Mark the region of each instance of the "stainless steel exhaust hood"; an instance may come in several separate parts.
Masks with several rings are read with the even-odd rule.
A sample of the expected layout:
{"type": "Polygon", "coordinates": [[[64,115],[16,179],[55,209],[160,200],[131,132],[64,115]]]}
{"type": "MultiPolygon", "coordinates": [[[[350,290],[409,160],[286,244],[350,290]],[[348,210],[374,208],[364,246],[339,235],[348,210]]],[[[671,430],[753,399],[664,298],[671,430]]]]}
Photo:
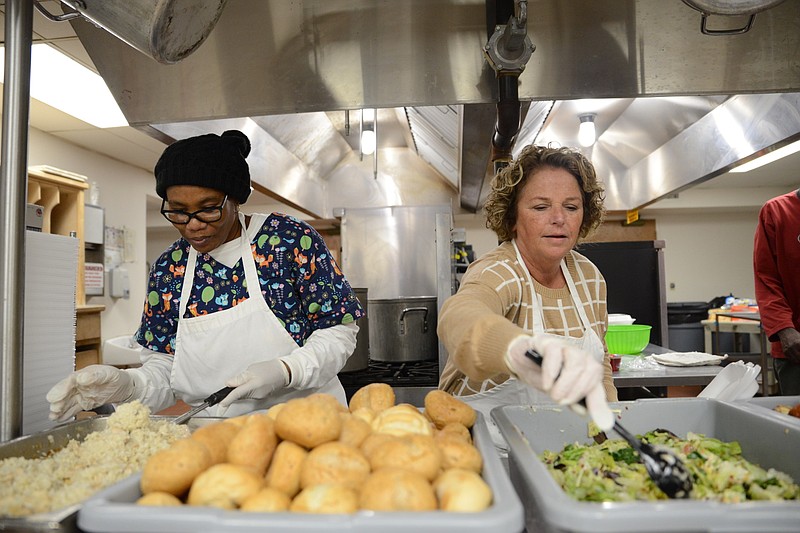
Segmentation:
{"type": "MultiPolygon", "coordinates": [[[[167,141],[197,133],[239,126],[256,139],[255,186],[314,216],[329,217],[335,207],[349,207],[451,202],[469,212],[480,208],[485,197],[496,94],[495,76],[481,54],[487,40],[487,6],[483,0],[411,0],[400,2],[369,0],[234,0],[227,3],[213,31],[193,55],[174,65],[159,64],[85,21],[71,21],[76,32],[131,124],[167,141]],[[379,149],[379,177],[360,169],[353,141],[343,135],[343,112],[365,107],[377,108],[396,126],[405,142],[379,149]]],[[[516,145],[546,141],[568,120],[578,100],[592,98],[616,110],[598,119],[599,137],[590,154],[606,182],[609,210],[625,210],[644,206],[666,195],[715,176],[743,158],[800,135],[800,58],[800,5],[790,0],[760,12],[747,33],[711,37],[700,32],[700,13],[681,0],[541,0],[528,3],[528,33],[536,49],[520,78],[519,97],[528,108],[516,145]],[[751,145],[748,154],[732,142],[733,128],[751,145]]],[[[738,17],[720,16],[713,23],[734,26],[742,21],[738,17]]]]}

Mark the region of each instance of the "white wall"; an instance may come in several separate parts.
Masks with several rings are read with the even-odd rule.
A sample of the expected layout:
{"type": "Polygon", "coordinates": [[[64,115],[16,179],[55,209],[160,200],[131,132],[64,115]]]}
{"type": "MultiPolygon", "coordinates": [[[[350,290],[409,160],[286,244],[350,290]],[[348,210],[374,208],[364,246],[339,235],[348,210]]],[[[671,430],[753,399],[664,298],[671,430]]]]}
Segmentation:
{"type": "Polygon", "coordinates": [[[128,272],[130,281],[130,299],[119,299],[106,296],[87,297],[87,304],[107,306],[101,316],[102,339],[131,334],[137,329],[145,296],[146,282],[145,219],[147,194],[154,194],[154,178],[150,172],[84,149],[36,129],[29,128],[29,143],[28,166],[47,165],[87,176],[88,180],[97,182],[100,190],[99,204],[105,208],[105,226],[130,228],[134,234],[134,261],[124,265],[128,272]]]}
{"type": "Polygon", "coordinates": [[[665,261],[665,279],[667,287],[667,298],[668,302],[693,301],[708,301],[715,297],[731,294],[740,298],[755,298],[752,262],[753,242],[758,213],[757,209],[743,212],[661,214],[655,217],[658,238],[665,241],[664,257],[665,261]]]}

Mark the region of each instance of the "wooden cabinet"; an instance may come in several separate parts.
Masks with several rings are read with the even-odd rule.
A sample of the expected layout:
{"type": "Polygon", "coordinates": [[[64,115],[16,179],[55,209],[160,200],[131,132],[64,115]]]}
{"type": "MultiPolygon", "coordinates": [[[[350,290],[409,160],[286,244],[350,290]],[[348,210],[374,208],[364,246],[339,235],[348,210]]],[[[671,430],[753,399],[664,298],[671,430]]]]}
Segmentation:
{"type": "Polygon", "coordinates": [[[100,314],[106,307],[102,305],[83,305],[77,307],[76,312],[75,357],[75,370],[79,369],[92,364],[101,364],[101,325],[100,314]]]}
{"type": "Polygon", "coordinates": [[[55,169],[50,170],[45,167],[35,167],[28,170],[27,199],[28,203],[41,205],[44,209],[42,232],[68,236],[74,233],[75,237],[79,239],[79,250],[76,292],[76,306],[85,304],[84,275],[85,254],[84,249],[84,193],[89,187],[84,177],[55,169]]]}

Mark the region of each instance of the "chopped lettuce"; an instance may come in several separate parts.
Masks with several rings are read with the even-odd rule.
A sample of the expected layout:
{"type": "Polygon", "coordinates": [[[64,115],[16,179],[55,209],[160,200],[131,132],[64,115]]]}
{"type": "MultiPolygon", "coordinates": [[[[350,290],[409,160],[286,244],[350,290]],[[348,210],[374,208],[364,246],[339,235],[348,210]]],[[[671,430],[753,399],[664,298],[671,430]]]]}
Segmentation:
{"type": "MultiPolygon", "coordinates": [[[[692,476],[693,490],[690,498],[733,503],[749,500],[800,500],[800,488],[788,474],[772,469],[765,469],[746,460],[738,442],[727,442],[690,432],[684,440],[665,430],[654,430],[641,436],[643,440],[653,445],[671,449],[684,463],[692,476]]],[[[666,495],[657,488],[648,475],[636,452],[623,439],[607,439],[601,443],[583,444],[577,443],[567,444],[561,452],[545,451],[540,457],[555,479],[568,494],[580,501],[626,501],[667,499],[666,495]]]]}

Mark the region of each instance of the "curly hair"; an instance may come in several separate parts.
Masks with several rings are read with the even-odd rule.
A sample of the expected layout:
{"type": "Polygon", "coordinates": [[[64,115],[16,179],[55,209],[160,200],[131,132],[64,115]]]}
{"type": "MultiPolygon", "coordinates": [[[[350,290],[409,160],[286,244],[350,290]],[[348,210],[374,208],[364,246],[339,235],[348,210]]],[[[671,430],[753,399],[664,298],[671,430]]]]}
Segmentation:
{"type": "Polygon", "coordinates": [[[516,160],[499,172],[491,181],[491,190],[484,208],[486,215],[486,227],[494,231],[501,242],[511,241],[515,236],[513,228],[516,223],[518,196],[529,178],[540,169],[547,167],[566,170],[575,177],[582,191],[584,212],[579,234],[580,238],[584,238],[601,224],[605,215],[604,202],[604,190],[596,175],[594,167],[590,161],[577,150],[566,147],[558,147],[530,145],[523,149],[516,160]]]}

